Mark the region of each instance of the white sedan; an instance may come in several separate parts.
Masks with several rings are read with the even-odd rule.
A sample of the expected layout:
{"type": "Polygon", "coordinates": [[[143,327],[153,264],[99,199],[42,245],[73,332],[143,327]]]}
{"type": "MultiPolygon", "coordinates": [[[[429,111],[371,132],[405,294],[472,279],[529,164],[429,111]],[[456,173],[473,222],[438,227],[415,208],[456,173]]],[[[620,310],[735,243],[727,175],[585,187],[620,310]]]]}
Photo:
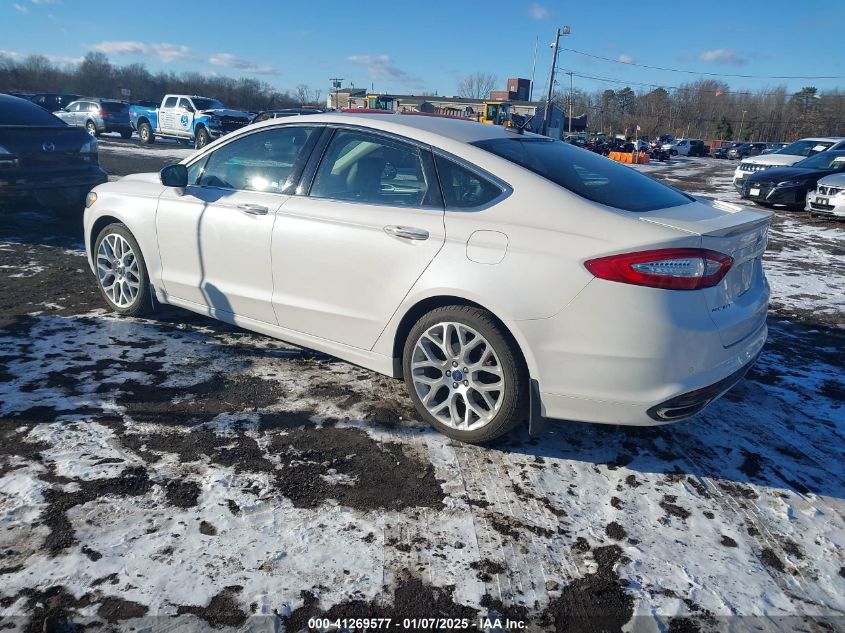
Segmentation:
{"type": "Polygon", "coordinates": [[[765,342],[769,290],[761,265],[771,213],[695,198],[576,146],[503,127],[420,115],[317,114],[254,124],[220,139],[178,165],[100,185],[89,195],[84,220],[87,255],[105,301],[117,313],[137,317],[162,304],[175,305],[328,354],[405,381],[419,415],[448,436],[471,443],[492,440],[526,420],[534,432],[546,418],[633,425],[661,424],[691,416],[728,390],[753,363],[765,342]]]}

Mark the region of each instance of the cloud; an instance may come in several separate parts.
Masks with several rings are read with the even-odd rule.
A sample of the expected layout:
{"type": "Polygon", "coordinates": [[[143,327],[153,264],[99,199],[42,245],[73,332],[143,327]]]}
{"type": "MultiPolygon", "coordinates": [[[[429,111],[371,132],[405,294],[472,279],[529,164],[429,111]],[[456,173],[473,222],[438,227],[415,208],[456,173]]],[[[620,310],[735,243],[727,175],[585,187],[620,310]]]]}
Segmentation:
{"type": "Polygon", "coordinates": [[[528,12],[531,17],[536,20],[544,20],[550,17],[550,11],[545,7],[534,2],[529,8],[528,12]]]}
{"type": "Polygon", "coordinates": [[[411,86],[417,86],[421,85],[421,81],[411,76],[406,72],[395,65],[390,57],[386,55],[354,55],[347,58],[349,61],[362,66],[366,69],[371,79],[376,80],[376,79],[401,83],[411,86]]]}
{"type": "Polygon", "coordinates": [[[240,58],[228,53],[219,53],[210,57],[209,62],[216,65],[252,74],[271,75],[277,75],[278,71],[270,65],[261,65],[246,59],[240,58]]]}
{"type": "Polygon", "coordinates": [[[15,10],[22,14],[24,14],[28,13],[28,8],[18,3],[13,3],[12,5],[15,10]]]}
{"type": "Polygon", "coordinates": [[[0,57],[6,57],[17,62],[23,61],[28,57],[37,57],[46,59],[50,62],[58,64],[78,64],[83,61],[83,57],[77,57],[60,55],[36,54],[24,54],[16,51],[0,50],[0,57]]]}
{"type": "Polygon", "coordinates": [[[94,51],[116,55],[142,55],[153,56],[166,63],[182,59],[193,59],[194,55],[188,46],[169,43],[155,43],[151,44],[135,41],[105,41],[89,47],[94,51]]]}
{"type": "Polygon", "coordinates": [[[631,64],[635,63],[635,58],[629,55],[623,53],[619,55],[618,60],[619,62],[627,64],[631,64]]]}
{"type": "Polygon", "coordinates": [[[702,52],[699,56],[699,60],[706,62],[712,62],[727,65],[737,66],[745,64],[746,60],[733,50],[725,49],[715,49],[702,52]]]}
{"type": "Polygon", "coordinates": [[[60,4],[60,0],[31,0],[32,3],[38,5],[49,5],[60,4]]]}

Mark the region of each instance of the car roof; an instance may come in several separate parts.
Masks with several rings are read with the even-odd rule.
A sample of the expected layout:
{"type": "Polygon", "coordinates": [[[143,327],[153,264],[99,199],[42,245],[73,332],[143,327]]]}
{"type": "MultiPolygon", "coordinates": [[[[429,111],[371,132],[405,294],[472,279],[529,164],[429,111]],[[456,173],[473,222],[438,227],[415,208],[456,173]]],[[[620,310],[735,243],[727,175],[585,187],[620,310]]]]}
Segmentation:
{"type": "Polygon", "coordinates": [[[805,137],[797,140],[804,141],[809,141],[818,142],[822,141],[827,142],[837,142],[845,140],[845,137],[836,137],[830,136],[832,137],[805,137]]]}
{"type": "MultiPolygon", "coordinates": [[[[503,126],[489,125],[467,120],[421,115],[408,115],[396,113],[376,114],[359,114],[347,113],[317,113],[308,115],[307,123],[325,123],[366,127],[405,136],[426,142],[433,142],[438,137],[463,143],[468,143],[497,138],[513,138],[516,133],[507,131],[503,126]]],[[[271,119],[253,125],[260,127],[280,125],[280,119],[271,119]]],[[[303,120],[292,121],[284,118],[285,124],[302,124],[303,120]]],[[[527,132],[525,136],[535,136],[527,132]]]]}

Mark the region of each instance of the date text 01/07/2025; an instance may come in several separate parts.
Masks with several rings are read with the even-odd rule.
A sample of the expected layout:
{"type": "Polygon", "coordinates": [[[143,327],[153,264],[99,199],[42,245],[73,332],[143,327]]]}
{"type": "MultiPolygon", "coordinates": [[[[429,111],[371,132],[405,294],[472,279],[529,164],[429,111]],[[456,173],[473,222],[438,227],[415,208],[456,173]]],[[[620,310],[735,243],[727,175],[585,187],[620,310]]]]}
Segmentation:
{"type": "Polygon", "coordinates": [[[521,630],[526,628],[526,621],[483,617],[476,621],[467,618],[408,618],[399,619],[381,617],[365,618],[358,618],[311,618],[308,622],[308,630],[323,630],[333,628],[344,630],[369,630],[398,628],[406,630],[464,630],[472,628],[477,624],[477,629],[488,630],[492,629],[503,630],[521,630]]]}

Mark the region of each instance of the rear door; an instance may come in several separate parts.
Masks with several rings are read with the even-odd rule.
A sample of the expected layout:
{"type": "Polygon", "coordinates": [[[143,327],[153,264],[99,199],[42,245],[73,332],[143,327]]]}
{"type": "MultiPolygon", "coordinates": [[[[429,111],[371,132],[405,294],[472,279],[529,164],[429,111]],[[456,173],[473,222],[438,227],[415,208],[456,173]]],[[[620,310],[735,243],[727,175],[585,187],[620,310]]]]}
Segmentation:
{"type": "Polygon", "coordinates": [[[272,255],[274,285],[273,302],[279,326],[362,349],[370,350],[396,309],[445,242],[444,211],[430,149],[401,138],[358,129],[339,129],[326,133],[333,135],[314,174],[313,183],[304,183],[303,195],[293,196],[281,209],[274,229],[272,255]]]}

